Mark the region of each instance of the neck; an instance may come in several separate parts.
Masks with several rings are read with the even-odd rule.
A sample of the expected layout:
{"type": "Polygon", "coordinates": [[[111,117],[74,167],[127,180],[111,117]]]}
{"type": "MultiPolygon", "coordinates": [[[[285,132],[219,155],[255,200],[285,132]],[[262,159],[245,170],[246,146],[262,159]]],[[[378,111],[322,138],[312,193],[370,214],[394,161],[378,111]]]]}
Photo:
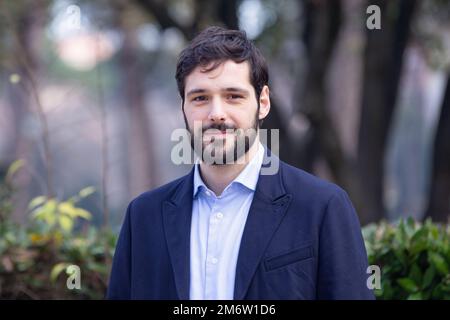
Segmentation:
{"type": "Polygon", "coordinates": [[[220,196],[225,188],[239,175],[256,154],[258,150],[259,146],[259,138],[257,137],[247,153],[241,156],[235,163],[231,164],[219,165],[215,165],[205,164],[204,162],[200,162],[200,173],[203,180],[206,185],[218,196],[220,196]]]}

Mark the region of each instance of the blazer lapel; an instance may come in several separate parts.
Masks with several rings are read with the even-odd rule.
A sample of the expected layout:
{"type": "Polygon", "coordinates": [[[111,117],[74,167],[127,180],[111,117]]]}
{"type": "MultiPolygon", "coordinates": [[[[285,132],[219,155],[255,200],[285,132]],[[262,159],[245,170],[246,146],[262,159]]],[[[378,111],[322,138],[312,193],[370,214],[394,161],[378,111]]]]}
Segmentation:
{"type": "Polygon", "coordinates": [[[190,237],[193,191],[193,176],[194,170],[192,169],[190,173],[185,176],[171,199],[164,201],[162,210],[164,230],[166,238],[169,254],[171,260],[174,273],[175,283],[180,300],[189,300],[190,264],[190,237]]]}
{"type": "Polygon", "coordinates": [[[291,200],[291,195],[286,193],[281,180],[281,160],[278,172],[273,175],[260,175],[251,206],[249,211],[241,242],[236,270],[234,298],[241,301],[245,296],[253,276],[274,233],[283,219],[287,208],[291,200]]]}

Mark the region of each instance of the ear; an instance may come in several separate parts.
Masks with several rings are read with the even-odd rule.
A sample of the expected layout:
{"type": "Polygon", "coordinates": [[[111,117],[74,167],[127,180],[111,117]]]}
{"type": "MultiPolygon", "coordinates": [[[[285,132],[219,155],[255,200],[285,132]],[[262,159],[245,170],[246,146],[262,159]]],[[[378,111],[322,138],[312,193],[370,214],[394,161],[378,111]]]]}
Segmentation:
{"type": "Polygon", "coordinates": [[[259,103],[260,105],[258,117],[260,121],[261,120],[264,119],[268,114],[270,110],[270,102],[269,87],[266,85],[265,85],[262,90],[259,99],[259,103]]]}

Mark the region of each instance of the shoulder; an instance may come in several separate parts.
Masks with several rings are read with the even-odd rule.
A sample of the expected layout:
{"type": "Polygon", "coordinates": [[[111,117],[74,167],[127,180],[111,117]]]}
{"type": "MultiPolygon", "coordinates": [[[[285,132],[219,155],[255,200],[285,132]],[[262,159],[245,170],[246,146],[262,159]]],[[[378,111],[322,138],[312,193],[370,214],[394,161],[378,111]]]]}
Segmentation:
{"type": "Polygon", "coordinates": [[[341,237],[337,234],[348,233],[344,238],[348,236],[359,241],[361,236],[361,228],[359,218],[350,198],[345,190],[335,184],[314,176],[302,170],[284,163],[280,167],[281,171],[280,173],[283,184],[287,193],[292,195],[292,206],[295,212],[321,230],[319,234],[334,240],[341,237]],[[334,232],[339,229],[338,233],[334,232]]]}
{"type": "Polygon", "coordinates": [[[332,228],[339,226],[342,231],[349,227],[359,230],[360,228],[359,219],[351,200],[346,191],[337,185],[312,175],[302,170],[284,163],[280,166],[281,170],[280,175],[287,193],[292,194],[295,207],[300,208],[304,208],[310,213],[317,212],[317,224],[329,223],[332,228]]]}
{"type": "Polygon", "coordinates": [[[129,205],[129,209],[133,211],[139,211],[143,209],[154,208],[161,205],[165,201],[170,199],[173,197],[180,186],[187,181],[190,175],[188,174],[165,184],[152,190],[147,191],[141,194],[132,200],[129,205]]]}
{"type": "Polygon", "coordinates": [[[311,200],[315,199],[324,201],[328,201],[332,198],[338,196],[346,196],[346,192],[338,185],[315,176],[301,169],[292,166],[284,162],[280,161],[280,176],[287,193],[290,193],[294,195],[304,195],[307,199],[311,200]]]}

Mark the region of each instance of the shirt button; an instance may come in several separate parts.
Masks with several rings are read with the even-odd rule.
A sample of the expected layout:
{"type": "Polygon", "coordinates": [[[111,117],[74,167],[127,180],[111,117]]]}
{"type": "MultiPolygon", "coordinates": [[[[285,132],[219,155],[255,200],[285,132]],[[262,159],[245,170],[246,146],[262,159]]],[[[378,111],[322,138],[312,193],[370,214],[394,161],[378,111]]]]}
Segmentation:
{"type": "Polygon", "coordinates": [[[211,262],[212,264],[216,264],[218,261],[218,259],[216,258],[211,258],[211,262]]]}
{"type": "Polygon", "coordinates": [[[222,219],[223,217],[223,213],[220,212],[216,213],[217,220],[218,219],[222,219]]]}

